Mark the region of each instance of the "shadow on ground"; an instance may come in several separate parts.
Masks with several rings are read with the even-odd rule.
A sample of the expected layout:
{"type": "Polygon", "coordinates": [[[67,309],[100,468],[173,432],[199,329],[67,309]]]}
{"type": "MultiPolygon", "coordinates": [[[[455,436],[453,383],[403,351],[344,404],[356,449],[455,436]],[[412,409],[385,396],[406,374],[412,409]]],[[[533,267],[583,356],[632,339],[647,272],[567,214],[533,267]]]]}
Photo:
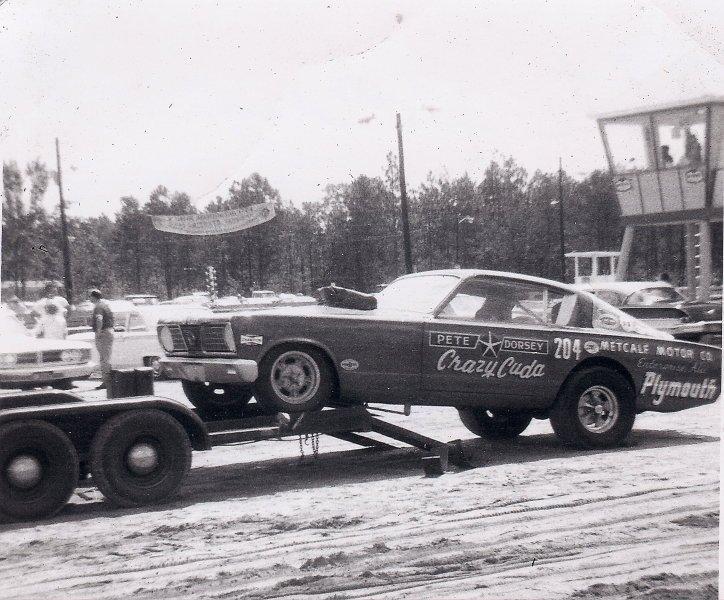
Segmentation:
{"type": "MultiPolygon", "coordinates": [[[[98,500],[100,494],[92,487],[92,478],[79,490],[81,498],[88,498],[86,503],[68,505],[56,516],[44,523],[76,522],[100,516],[111,517],[183,507],[206,501],[219,501],[271,495],[281,492],[355,483],[424,476],[421,464],[425,453],[414,448],[405,447],[388,450],[366,449],[321,453],[318,458],[283,457],[261,461],[193,468],[176,499],[165,505],[139,507],[135,509],[117,509],[107,502],[98,500]]],[[[539,461],[579,456],[617,453],[667,447],[718,442],[719,437],[684,433],[672,430],[651,430],[641,429],[633,431],[624,446],[605,450],[580,450],[563,447],[553,434],[522,436],[514,440],[490,442],[475,438],[463,440],[462,446],[470,468],[477,469],[508,464],[534,463],[539,461]]],[[[37,526],[30,523],[2,523],[2,530],[15,530],[37,526]]],[[[454,471],[444,476],[454,477],[454,471]]],[[[238,452],[245,451],[242,445],[238,452]]]]}

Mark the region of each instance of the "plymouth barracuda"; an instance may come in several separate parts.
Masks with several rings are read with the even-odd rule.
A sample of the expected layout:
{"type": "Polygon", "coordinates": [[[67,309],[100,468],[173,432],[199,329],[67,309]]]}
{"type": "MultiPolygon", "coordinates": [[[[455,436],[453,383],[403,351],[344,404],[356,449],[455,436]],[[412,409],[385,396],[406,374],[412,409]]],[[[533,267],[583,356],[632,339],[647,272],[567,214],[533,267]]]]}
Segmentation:
{"type": "Polygon", "coordinates": [[[324,299],[322,305],[280,308],[204,318],[159,321],[157,332],[166,354],[160,366],[166,376],[182,380],[185,393],[204,418],[239,416],[252,396],[269,411],[292,413],[318,409],[326,405],[365,403],[451,406],[458,410],[464,424],[475,434],[491,438],[511,438],[521,433],[533,418],[548,418],[562,442],[587,447],[608,447],[619,443],[630,433],[636,414],[645,411],[677,411],[718,400],[720,392],[721,350],[716,347],[675,340],[671,335],[652,328],[586,292],[550,280],[494,271],[452,269],[401,276],[373,297],[336,288],[322,288],[324,299]]]}

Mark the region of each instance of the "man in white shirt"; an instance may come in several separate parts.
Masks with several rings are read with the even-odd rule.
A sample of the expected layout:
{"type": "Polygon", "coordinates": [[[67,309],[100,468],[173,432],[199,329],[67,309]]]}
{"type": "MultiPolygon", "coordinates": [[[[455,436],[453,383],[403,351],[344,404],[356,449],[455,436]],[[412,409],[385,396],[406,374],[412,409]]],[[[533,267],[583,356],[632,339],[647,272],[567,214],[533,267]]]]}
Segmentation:
{"type": "Polygon", "coordinates": [[[62,315],[67,315],[69,307],[69,304],[66,298],[60,295],[58,285],[53,282],[49,282],[44,286],[43,297],[33,306],[33,311],[41,318],[45,313],[45,307],[48,301],[49,301],[57,305],[60,310],[62,315]]]}
{"type": "Polygon", "coordinates": [[[41,317],[34,331],[36,337],[41,337],[45,339],[65,339],[67,336],[67,324],[65,318],[57,304],[51,301],[47,301],[44,308],[44,313],[41,317]]]}

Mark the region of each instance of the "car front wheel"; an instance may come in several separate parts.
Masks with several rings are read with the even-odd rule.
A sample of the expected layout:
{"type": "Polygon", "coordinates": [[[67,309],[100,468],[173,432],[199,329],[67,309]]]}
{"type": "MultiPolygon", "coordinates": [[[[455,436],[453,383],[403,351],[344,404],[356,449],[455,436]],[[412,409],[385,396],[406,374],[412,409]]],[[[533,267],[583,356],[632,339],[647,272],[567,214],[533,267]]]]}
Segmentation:
{"type": "Polygon", "coordinates": [[[550,414],[550,421],[555,433],[563,443],[586,448],[606,448],[618,445],[627,437],[633,426],[635,418],[635,394],[629,382],[623,375],[611,369],[601,367],[578,371],[564,385],[550,414]]]}
{"type": "Polygon", "coordinates": [[[523,412],[493,411],[482,408],[466,408],[458,410],[461,421],[469,431],[483,438],[490,439],[512,439],[521,434],[530,424],[532,417],[529,413],[523,412]]]}
{"type": "Polygon", "coordinates": [[[266,410],[290,413],[317,410],[328,404],[332,398],[334,389],[334,372],[327,358],[320,352],[312,348],[301,346],[285,346],[271,350],[261,362],[256,387],[256,398],[266,410]]]}
{"type": "Polygon", "coordinates": [[[199,415],[202,419],[207,420],[235,418],[243,416],[244,409],[253,395],[251,387],[246,385],[228,384],[223,385],[206,382],[182,381],[182,387],[187,398],[196,408],[199,415]]]}

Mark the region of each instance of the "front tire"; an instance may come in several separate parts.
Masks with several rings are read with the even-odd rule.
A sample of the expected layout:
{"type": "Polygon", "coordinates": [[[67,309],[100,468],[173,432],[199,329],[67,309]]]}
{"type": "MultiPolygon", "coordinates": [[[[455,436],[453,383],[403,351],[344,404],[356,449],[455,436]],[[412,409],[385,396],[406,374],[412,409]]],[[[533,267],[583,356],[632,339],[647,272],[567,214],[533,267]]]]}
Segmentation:
{"type": "Polygon", "coordinates": [[[326,356],[319,351],[310,347],[286,345],[271,350],[261,362],[256,387],[256,396],[259,403],[268,411],[292,413],[317,410],[328,404],[332,399],[335,387],[335,377],[333,369],[326,356]]]}
{"type": "Polygon", "coordinates": [[[103,424],[95,435],[91,448],[91,470],[94,482],[105,497],[115,504],[125,508],[163,501],[177,492],[190,468],[191,462],[191,446],[187,433],[178,421],[165,412],[153,410],[136,410],[116,415],[103,424]]]}
{"type": "Polygon", "coordinates": [[[23,520],[51,516],[59,511],[70,497],[78,483],[78,457],[74,445],[60,429],[49,423],[36,420],[28,420],[9,423],[0,427],[0,512],[12,518],[23,520]]]}
{"type": "Polygon", "coordinates": [[[183,380],[182,385],[185,395],[194,406],[202,419],[207,420],[225,419],[242,417],[245,409],[253,394],[251,386],[244,385],[228,384],[221,385],[208,382],[196,382],[183,380]]]}
{"type": "Polygon", "coordinates": [[[522,433],[530,423],[533,417],[529,413],[523,412],[491,411],[483,408],[466,408],[457,410],[464,426],[473,433],[485,439],[513,439],[522,433]]]}
{"type": "Polygon", "coordinates": [[[585,448],[608,448],[621,444],[629,434],[633,426],[636,414],[635,407],[635,393],[628,380],[619,372],[603,367],[582,370],[576,373],[565,383],[550,414],[550,419],[554,432],[564,444],[585,448]]]}

